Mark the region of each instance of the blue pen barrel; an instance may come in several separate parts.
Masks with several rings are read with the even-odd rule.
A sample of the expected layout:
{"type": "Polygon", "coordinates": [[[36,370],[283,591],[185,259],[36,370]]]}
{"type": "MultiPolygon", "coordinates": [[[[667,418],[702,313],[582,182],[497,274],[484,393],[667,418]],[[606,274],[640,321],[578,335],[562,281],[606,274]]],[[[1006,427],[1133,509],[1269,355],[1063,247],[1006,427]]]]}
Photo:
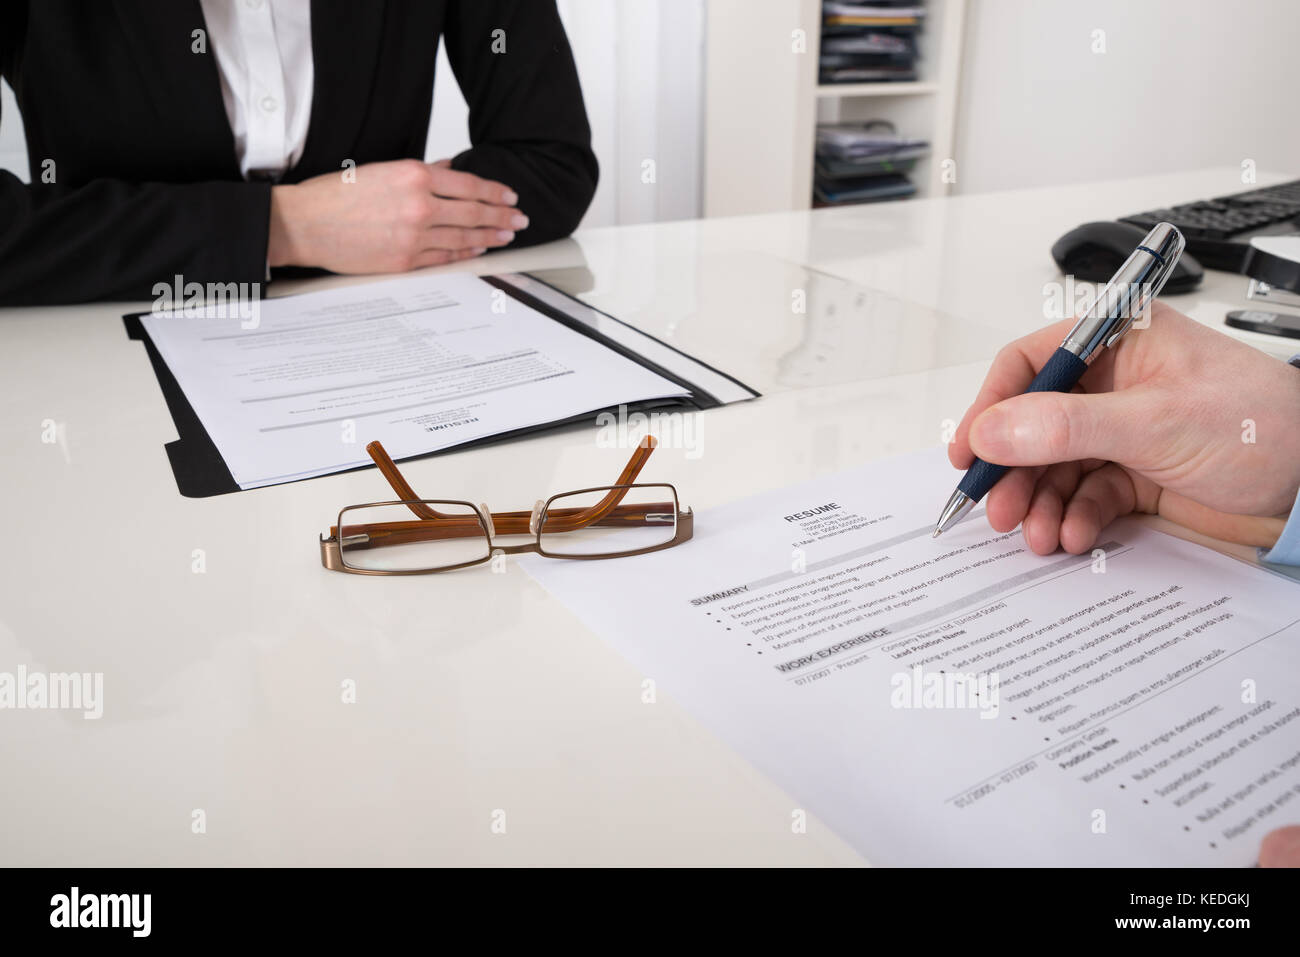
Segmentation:
{"type": "MultiPolygon", "coordinates": [[[[1025,392],[1069,392],[1080,379],[1088,366],[1083,360],[1063,348],[1058,348],[1027,388],[1025,392]]],[[[973,501],[978,502],[1008,472],[1008,467],[989,463],[977,457],[957,487],[973,501]]]]}

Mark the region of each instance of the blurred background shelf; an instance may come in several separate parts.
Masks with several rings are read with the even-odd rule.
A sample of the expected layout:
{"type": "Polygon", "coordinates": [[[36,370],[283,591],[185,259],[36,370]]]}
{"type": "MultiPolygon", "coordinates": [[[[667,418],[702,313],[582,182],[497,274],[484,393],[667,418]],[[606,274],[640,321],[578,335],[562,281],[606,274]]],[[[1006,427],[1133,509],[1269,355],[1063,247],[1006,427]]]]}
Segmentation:
{"type": "Polygon", "coordinates": [[[938,92],[939,88],[938,84],[930,82],[914,81],[895,82],[879,81],[878,82],[842,84],[821,84],[816,87],[816,96],[820,98],[835,97],[868,97],[928,94],[938,92]]]}
{"type": "Polygon", "coordinates": [[[703,206],[706,217],[807,209],[813,205],[814,139],[817,123],[858,123],[874,120],[888,120],[901,135],[927,140],[931,152],[908,173],[919,197],[945,195],[952,185],[944,182],[945,161],[953,157],[967,0],[926,0],[924,23],[918,37],[918,80],[834,84],[818,82],[822,15],[822,0],[709,0],[706,15],[703,206]]]}

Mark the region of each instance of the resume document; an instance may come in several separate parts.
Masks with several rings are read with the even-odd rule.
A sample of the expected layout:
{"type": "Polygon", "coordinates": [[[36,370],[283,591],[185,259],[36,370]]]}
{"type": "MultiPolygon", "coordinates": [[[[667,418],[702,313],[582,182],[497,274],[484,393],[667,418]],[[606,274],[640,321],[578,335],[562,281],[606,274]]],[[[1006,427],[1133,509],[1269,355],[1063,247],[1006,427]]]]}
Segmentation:
{"type": "Polygon", "coordinates": [[[399,279],[259,302],[254,324],[241,317],[156,313],[142,318],[144,326],[241,488],[264,486],[370,464],[364,445],[378,439],[397,460],[524,428],[553,423],[620,404],[690,395],[690,391],[470,274],[399,279]]]}
{"type": "Polygon", "coordinates": [[[1020,532],[996,534],[979,512],[938,539],[931,538],[934,513],[950,492],[954,474],[939,449],[878,463],[699,514],[690,543],[646,556],[602,562],[525,561],[526,569],[618,650],[783,788],[875,863],[898,865],[1250,865],[1267,830],[1300,822],[1300,584],[1127,520],[1111,525],[1091,554],[1038,556],[1027,550],[1020,532]]]}

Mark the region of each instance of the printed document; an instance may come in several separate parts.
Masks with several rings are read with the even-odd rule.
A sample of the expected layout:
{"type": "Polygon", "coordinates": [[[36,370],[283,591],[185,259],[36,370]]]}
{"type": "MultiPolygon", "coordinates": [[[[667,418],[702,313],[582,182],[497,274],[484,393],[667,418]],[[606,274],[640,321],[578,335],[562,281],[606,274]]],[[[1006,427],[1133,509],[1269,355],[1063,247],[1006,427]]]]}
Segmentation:
{"type": "Polygon", "coordinates": [[[640,557],[593,562],[525,558],[527,570],[658,685],[784,789],[800,809],[812,812],[877,865],[1251,865],[1265,832],[1300,820],[1300,584],[1157,531],[1132,518],[1110,525],[1091,554],[1038,556],[1027,550],[1020,532],[992,532],[981,510],[936,540],[931,535],[935,518],[959,476],[936,448],[699,513],[692,542],[640,557]]]}
{"type": "Polygon", "coordinates": [[[504,293],[477,276],[455,274],[401,279],[263,301],[240,318],[155,312],[141,321],[242,489],[264,486],[370,464],[364,445],[378,439],[396,460],[627,403],[687,395],[690,391],[504,293]]]}

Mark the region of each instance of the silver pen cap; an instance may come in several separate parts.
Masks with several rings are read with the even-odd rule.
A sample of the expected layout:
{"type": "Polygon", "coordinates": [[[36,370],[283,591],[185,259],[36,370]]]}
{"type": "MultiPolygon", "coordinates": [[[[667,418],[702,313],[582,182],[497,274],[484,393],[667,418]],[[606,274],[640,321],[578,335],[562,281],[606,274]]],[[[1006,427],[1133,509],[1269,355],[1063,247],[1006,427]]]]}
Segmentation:
{"type": "Polygon", "coordinates": [[[1111,347],[1149,307],[1165,285],[1185,247],[1185,239],[1176,227],[1168,223],[1158,223],[1146,236],[1097,296],[1062,343],[1062,347],[1088,363],[1104,347],[1111,347]]]}

